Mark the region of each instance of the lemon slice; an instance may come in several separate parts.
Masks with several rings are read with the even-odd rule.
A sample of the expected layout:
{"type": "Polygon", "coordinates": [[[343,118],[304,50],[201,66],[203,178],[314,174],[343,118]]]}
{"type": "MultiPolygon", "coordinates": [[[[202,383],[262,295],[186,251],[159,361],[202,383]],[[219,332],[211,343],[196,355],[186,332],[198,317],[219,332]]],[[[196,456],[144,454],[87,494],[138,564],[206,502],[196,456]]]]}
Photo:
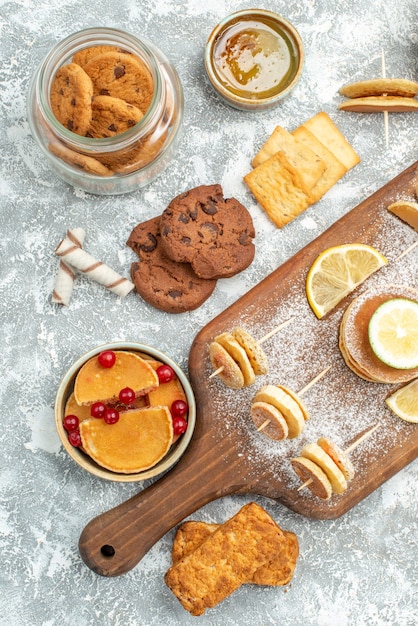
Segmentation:
{"type": "Polygon", "coordinates": [[[418,367],[418,302],[403,298],[392,298],[381,304],[373,314],[369,322],[368,333],[371,347],[376,356],[385,364],[396,369],[413,369],[418,367]]]}
{"type": "Polygon", "coordinates": [[[321,318],[332,309],[346,296],[374,272],[386,264],[387,260],[377,249],[366,244],[353,243],[335,246],[324,250],[313,263],[308,273],[306,281],[306,292],[309,304],[317,317],[321,318]]]}
{"type": "Polygon", "coordinates": [[[396,391],[386,399],[386,403],[388,406],[397,416],[406,421],[414,423],[418,423],[418,379],[415,379],[414,381],[396,391]]]}

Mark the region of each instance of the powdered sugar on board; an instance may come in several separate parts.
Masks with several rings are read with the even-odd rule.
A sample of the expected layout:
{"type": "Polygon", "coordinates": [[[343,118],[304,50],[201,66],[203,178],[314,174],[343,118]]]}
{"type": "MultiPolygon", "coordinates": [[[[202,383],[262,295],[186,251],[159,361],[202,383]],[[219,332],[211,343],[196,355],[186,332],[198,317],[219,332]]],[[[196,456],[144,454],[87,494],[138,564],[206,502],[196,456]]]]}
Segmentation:
{"type": "MultiPolygon", "coordinates": [[[[394,199],[388,195],[389,200],[376,200],[373,206],[373,229],[367,230],[368,242],[386,256],[388,264],[373,274],[325,318],[318,320],[312,312],[308,303],[305,290],[306,267],[293,273],[284,297],[280,297],[280,288],[266,296],[262,312],[255,308],[261,305],[256,295],[257,304],[238,309],[237,317],[228,321],[229,330],[238,325],[259,339],[287,320],[293,320],[263,344],[270,366],[269,374],[257,377],[255,384],[237,391],[229,389],[218,379],[208,379],[206,383],[211,395],[210,418],[214,420],[214,437],[228,437],[233,433],[238,457],[243,458],[252,474],[248,479],[255,481],[263,471],[269,471],[289,489],[296,489],[300,482],[290,466],[290,458],[298,455],[304,444],[316,441],[321,436],[327,436],[344,449],[374,424],[379,423],[378,430],[350,453],[357,474],[348,489],[361,489],[371,464],[398,447],[402,447],[414,427],[403,422],[390,411],[384,402],[385,398],[395,386],[368,382],[355,375],[346,365],[338,347],[339,324],[346,307],[356,296],[369,289],[378,290],[389,284],[417,287],[418,267],[418,248],[412,249],[406,256],[399,256],[417,240],[417,232],[387,211],[388,202],[394,199]],[[293,440],[273,441],[256,430],[249,413],[252,400],[258,390],[265,384],[281,384],[297,392],[329,364],[331,368],[321,380],[302,396],[310,417],[301,436],[293,440]]],[[[409,186],[407,190],[395,192],[396,198],[413,199],[414,193],[409,186]]],[[[356,241],[362,233],[354,228],[354,233],[347,232],[347,242],[356,241]]],[[[328,504],[330,510],[338,506],[341,496],[333,496],[328,504]]],[[[306,489],[297,497],[314,500],[314,496],[306,489]]],[[[212,371],[208,357],[205,363],[206,379],[212,371]]]]}

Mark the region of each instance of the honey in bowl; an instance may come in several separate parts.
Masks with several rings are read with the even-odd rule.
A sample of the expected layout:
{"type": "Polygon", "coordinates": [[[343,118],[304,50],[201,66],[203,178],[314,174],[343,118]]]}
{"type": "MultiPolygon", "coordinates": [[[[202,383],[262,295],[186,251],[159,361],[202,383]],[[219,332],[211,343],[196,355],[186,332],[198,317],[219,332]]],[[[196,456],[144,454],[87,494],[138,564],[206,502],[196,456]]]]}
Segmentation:
{"type": "Polygon", "coordinates": [[[287,95],[299,79],[303,62],[303,48],[299,35],[292,25],[273,13],[261,10],[235,12],[215,28],[208,40],[205,59],[208,76],[218,93],[230,104],[238,108],[250,110],[267,108],[275,105],[287,95]]]}

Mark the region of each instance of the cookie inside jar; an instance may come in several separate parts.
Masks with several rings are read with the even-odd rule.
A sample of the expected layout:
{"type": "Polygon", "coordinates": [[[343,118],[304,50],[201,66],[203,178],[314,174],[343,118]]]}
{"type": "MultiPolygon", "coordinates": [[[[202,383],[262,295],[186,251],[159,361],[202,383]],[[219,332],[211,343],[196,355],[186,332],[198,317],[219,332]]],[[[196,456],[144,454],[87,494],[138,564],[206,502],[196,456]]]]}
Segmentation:
{"type": "Polygon", "coordinates": [[[151,43],[140,40],[126,32],[114,29],[96,28],[75,33],[56,46],[41,65],[31,84],[28,112],[32,133],[60,177],[71,184],[93,193],[113,195],[132,191],[146,185],[167,167],[173,156],[183,115],[183,91],[177,72],[162,52],[151,43]]]}

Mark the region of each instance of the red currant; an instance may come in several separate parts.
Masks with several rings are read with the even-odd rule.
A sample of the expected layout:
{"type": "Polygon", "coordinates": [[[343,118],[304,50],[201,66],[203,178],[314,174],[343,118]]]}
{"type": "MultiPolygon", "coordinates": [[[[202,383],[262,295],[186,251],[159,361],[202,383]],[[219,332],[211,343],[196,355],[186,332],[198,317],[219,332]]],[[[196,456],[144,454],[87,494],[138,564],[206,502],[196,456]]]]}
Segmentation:
{"type": "Polygon", "coordinates": [[[164,364],[164,365],[159,366],[156,371],[158,378],[160,383],[167,383],[174,379],[175,377],[175,373],[173,369],[168,365],[164,364]]]}
{"type": "Polygon", "coordinates": [[[171,413],[173,417],[182,417],[187,414],[188,410],[188,406],[186,402],[182,400],[176,400],[172,403],[171,408],[171,413]]]}
{"type": "Polygon", "coordinates": [[[77,430],[79,425],[79,418],[75,415],[66,415],[63,420],[63,426],[67,432],[69,432],[77,430]]]}
{"type": "Polygon", "coordinates": [[[100,365],[105,368],[110,368],[114,365],[116,360],[116,356],[114,352],[109,350],[105,350],[99,354],[98,359],[100,365]]]}
{"type": "Polygon", "coordinates": [[[97,418],[103,418],[106,410],[106,405],[102,402],[99,401],[91,405],[90,412],[91,416],[97,418]]]}
{"type": "Polygon", "coordinates": [[[178,435],[182,434],[186,431],[187,427],[187,422],[185,418],[184,420],[184,417],[177,416],[179,417],[173,417],[173,427],[174,435],[178,435]]]}
{"type": "Polygon", "coordinates": [[[76,430],[71,431],[68,435],[68,439],[72,446],[76,447],[80,447],[82,444],[80,432],[77,428],[76,430]]]}
{"type": "Polygon", "coordinates": [[[126,387],[119,392],[119,401],[126,405],[132,403],[135,399],[135,394],[134,390],[128,387],[126,387]]]}
{"type": "Polygon", "coordinates": [[[116,409],[112,408],[108,408],[105,410],[104,417],[104,421],[108,424],[115,424],[119,419],[119,413],[116,409]]]}

